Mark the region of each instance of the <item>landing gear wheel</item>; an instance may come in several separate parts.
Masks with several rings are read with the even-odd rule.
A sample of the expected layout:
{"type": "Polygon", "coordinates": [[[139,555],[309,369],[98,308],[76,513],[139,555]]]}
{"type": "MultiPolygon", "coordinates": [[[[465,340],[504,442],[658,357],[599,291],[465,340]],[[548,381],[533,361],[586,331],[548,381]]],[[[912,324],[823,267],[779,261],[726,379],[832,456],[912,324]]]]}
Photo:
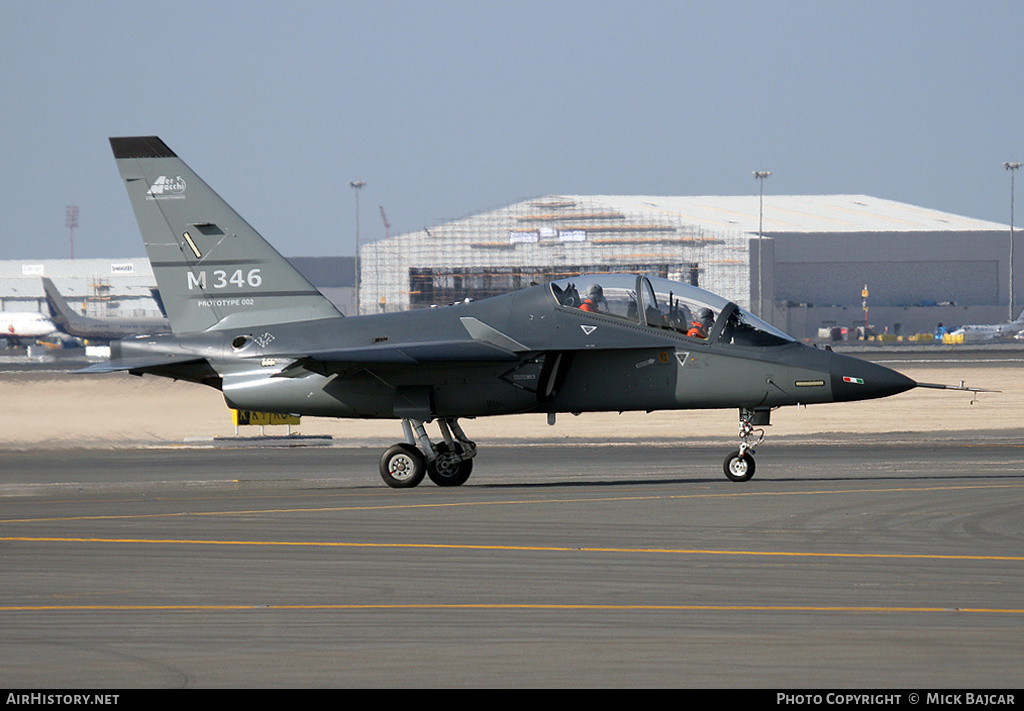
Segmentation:
{"type": "Polygon", "coordinates": [[[755,462],[753,457],[748,453],[741,454],[739,450],[730,453],[726,458],[723,467],[725,475],[729,480],[736,482],[743,482],[752,478],[755,472],[755,462]]]}
{"type": "Polygon", "coordinates": [[[407,443],[400,443],[392,446],[385,451],[380,460],[380,469],[381,477],[387,485],[393,488],[409,488],[417,486],[422,480],[426,472],[426,460],[419,450],[407,443]]]}
{"type": "MultiPolygon", "coordinates": [[[[427,465],[427,475],[437,486],[446,487],[460,486],[466,482],[472,473],[473,463],[472,459],[457,461],[452,454],[447,443],[442,442],[435,445],[438,455],[436,459],[427,465]]],[[[456,443],[455,449],[460,455],[462,452],[462,446],[456,443]]]]}

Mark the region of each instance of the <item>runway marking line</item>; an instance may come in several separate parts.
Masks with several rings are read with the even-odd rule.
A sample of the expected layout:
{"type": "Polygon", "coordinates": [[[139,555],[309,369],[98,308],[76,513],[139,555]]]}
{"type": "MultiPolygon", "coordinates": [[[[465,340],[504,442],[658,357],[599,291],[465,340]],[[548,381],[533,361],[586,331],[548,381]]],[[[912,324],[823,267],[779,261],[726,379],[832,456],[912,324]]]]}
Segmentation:
{"type": "Polygon", "coordinates": [[[95,537],[0,537],[0,542],[19,543],[78,543],[223,546],[254,546],[332,548],[387,548],[516,552],[650,554],[771,557],[897,559],[1024,562],[1024,556],[929,554],[766,551],[698,549],[588,547],[485,545],[476,544],[343,542],[321,541],[254,541],[194,539],[99,538],[95,537]]]}
{"type": "Polygon", "coordinates": [[[0,606],[0,612],[17,612],[60,611],[64,612],[127,611],[187,611],[191,612],[260,611],[326,611],[463,610],[547,610],[680,612],[692,611],[743,612],[816,612],[839,613],[933,613],[1024,614],[1024,609],[1004,608],[885,607],[881,606],[834,606],[716,605],[637,605],[521,603],[450,603],[446,604],[410,603],[406,604],[320,604],[298,605],[276,604],[238,605],[54,605],[0,606]]]}
{"type": "Polygon", "coordinates": [[[436,503],[409,503],[354,506],[285,508],[218,511],[184,511],[148,514],[120,514],[9,519],[0,519],[0,524],[101,520],[125,520],[201,516],[226,516],[287,513],[320,513],[350,511],[370,511],[381,510],[538,504],[597,503],[635,501],[749,497],[767,496],[772,497],[804,496],[861,493],[888,493],[908,491],[920,492],[933,491],[953,491],[1006,488],[1024,488],[1024,483],[1016,484],[992,484],[916,487],[894,487],[879,489],[855,489],[826,491],[822,490],[781,492],[760,491],[756,492],[699,493],[587,498],[531,499],[487,501],[467,501],[436,503]]]}

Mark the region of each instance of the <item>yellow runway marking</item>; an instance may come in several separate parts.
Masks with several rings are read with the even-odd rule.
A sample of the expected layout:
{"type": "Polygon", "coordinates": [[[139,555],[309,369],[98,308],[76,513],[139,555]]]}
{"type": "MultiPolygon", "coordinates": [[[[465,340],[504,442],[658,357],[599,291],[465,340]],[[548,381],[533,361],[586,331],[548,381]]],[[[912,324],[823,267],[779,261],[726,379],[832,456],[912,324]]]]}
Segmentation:
{"type": "Polygon", "coordinates": [[[0,537],[0,542],[19,543],[75,543],[221,546],[255,546],[323,548],[376,548],[519,552],[646,554],[769,557],[895,559],[963,561],[989,561],[1024,562],[1024,556],[931,554],[814,552],[651,548],[480,545],[471,544],[342,542],[328,541],[258,541],[195,539],[102,538],[92,537],[41,537],[0,537]]]}
{"type": "Polygon", "coordinates": [[[187,611],[191,612],[254,611],[272,610],[283,611],[462,610],[604,611],[631,611],[668,612],[691,611],[743,612],[813,612],[840,613],[945,613],[1024,614],[1024,609],[1008,608],[954,608],[932,607],[836,606],[717,605],[645,605],[492,603],[442,604],[413,603],[409,604],[319,604],[299,605],[277,604],[242,605],[65,605],[0,606],[0,612],[60,611],[64,612],[93,611],[187,611]]]}
{"type": "Polygon", "coordinates": [[[618,502],[759,497],[778,497],[873,493],[880,494],[897,492],[956,491],[1016,488],[1024,488],[1024,483],[1016,484],[987,484],[948,486],[869,488],[783,492],[746,492],[671,494],[636,496],[480,501],[465,501],[436,503],[404,503],[357,506],[309,507],[214,511],[184,511],[148,514],[120,514],[9,519],[0,519],[0,524],[64,521],[123,520],[188,517],[321,513],[351,511],[407,510],[418,509],[561,504],[580,503],[594,504],[618,502]]]}

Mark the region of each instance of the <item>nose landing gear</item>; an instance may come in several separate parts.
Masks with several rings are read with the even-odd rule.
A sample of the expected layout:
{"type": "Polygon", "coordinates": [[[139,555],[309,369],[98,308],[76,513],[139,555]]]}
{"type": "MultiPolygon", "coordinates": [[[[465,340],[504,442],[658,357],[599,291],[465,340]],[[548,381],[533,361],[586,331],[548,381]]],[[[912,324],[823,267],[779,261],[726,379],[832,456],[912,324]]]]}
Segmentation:
{"type": "Polygon", "coordinates": [[[723,468],[726,478],[737,483],[747,481],[753,477],[755,472],[754,448],[762,443],[765,438],[765,431],[759,425],[769,425],[770,410],[753,410],[741,409],[740,414],[740,420],[739,431],[741,443],[739,449],[729,454],[725,459],[723,468]]]}
{"type": "Polygon", "coordinates": [[[752,450],[745,452],[738,450],[731,453],[726,457],[723,467],[725,475],[729,480],[736,482],[741,482],[746,481],[753,477],[755,470],[755,463],[754,459],[751,455],[752,450]]]}

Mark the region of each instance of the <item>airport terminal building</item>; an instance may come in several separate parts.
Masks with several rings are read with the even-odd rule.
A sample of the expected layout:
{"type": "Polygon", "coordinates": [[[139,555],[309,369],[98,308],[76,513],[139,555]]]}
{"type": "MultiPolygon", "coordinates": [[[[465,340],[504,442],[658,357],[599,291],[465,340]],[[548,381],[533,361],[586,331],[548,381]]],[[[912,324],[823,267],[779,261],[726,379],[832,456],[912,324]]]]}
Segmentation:
{"type": "MultiPolygon", "coordinates": [[[[948,326],[1006,320],[1009,297],[1009,226],[864,195],[764,196],[762,217],[758,196],[571,196],[549,195],[362,246],[360,254],[360,311],[365,314],[449,304],[468,298],[476,299],[586,272],[638,272],[693,284],[730,298],[799,338],[814,338],[821,328],[862,326],[865,322],[863,290],[867,289],[868,321],[876,332],[903,335],[933,331],[940,321],[948,326]]],[[[1024,295],[1023,269],[1016,271],[1015,293],[1024,295]]]]}

